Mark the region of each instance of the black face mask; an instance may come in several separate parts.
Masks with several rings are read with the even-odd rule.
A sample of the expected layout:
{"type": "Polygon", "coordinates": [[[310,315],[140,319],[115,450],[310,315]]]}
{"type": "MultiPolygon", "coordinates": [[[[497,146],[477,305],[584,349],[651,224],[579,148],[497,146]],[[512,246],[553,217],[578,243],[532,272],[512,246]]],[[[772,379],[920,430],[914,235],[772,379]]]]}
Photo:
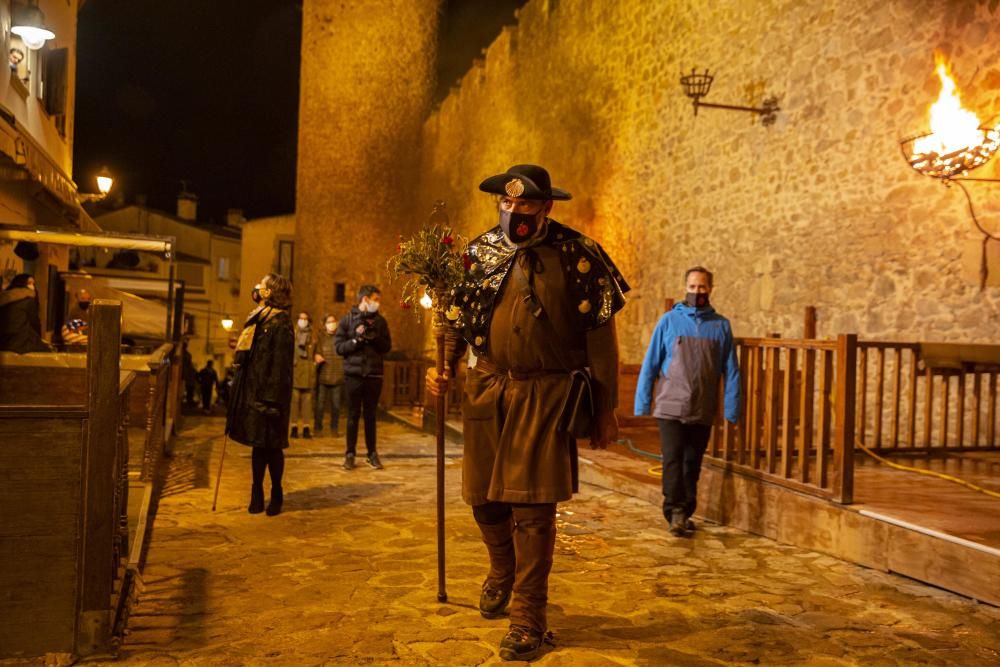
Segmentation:
{"type": "Polygon", "coordinates": [[[526,213],[518,213],[506,211],[501,211],[499,215],[500,225],[504,233],[510,241],[516,244],[520,244],[530,240],[537,234],[541,223],[539,219],[541,216],[541,211],[532,214],[526,213]]]}
{"type": "Polygon", "coordinates": [[[89,300],[86,302],[79,302],[79,305],[80,309],[85,311],[89,308],[90,304],[89,300]]]}
{"type": "Polygon", "coordinates": [[[696,308],[701,308],[709,306],[709,295],[706,293],[697,293],[687,292],[685,299],[685,303],[690,306],[696,308]]]}
{"type": "Polygon", "coordinates": [[[260,303],[262,300],[258,287],[254,287],[251,293],[251,297],[254,303],[260,303]]]}

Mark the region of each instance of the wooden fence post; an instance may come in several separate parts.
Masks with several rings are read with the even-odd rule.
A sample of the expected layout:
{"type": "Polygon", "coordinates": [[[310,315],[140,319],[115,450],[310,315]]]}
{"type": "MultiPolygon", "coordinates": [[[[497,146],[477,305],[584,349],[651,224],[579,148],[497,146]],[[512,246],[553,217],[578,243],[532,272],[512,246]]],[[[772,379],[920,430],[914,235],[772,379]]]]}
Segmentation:
{"type": "Polygon", "coordinates": [[[833,487],[834,500],[842,504],[852,504],[853,498],[855,417],[857,347],[857,334],[839,334],[837,340],[835,401],[836,423],[833,449],[835,472],[833,487]]]}
{"type": "Polygon", "coordinates": [[[817,334],[817,314],[815,306],[806,306],[804,312],[804,322],[803,339],[815,339],[817,334]]]}
{"type": "Polygon", "coordinates": [[[119,381],[121,302],[97,299],[93,304],[90,314],[87,362],[87,432],[83,466],[83,507],[79,577],[79,612],[77,652],[83,655],[105,650],[111,632],[112,553],[116,521],[114,514],[115,477],[114,473],[118,446],[118,422],[120,410],[119,381]]]}

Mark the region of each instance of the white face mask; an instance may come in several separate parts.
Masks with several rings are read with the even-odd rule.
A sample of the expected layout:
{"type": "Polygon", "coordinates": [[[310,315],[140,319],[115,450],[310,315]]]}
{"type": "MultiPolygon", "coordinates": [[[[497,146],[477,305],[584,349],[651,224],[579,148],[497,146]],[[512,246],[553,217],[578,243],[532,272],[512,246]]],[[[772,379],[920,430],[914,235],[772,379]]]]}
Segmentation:
{"type": "Polygon", "coordinates": [[[335,333],[337,325],[336,323],[327,323],[325,326],[326,331],[330,334],[331,334],[335,333]]]}
{"type": "Polygon", "coordinates": [[[377,312],[379,309],[380,303],[378,302],[369,302],[368,305],[368,312],[373,314],[377,312]]]}
{"type": "Polygon", "coordinates": [[[379,308],[380,303],[369,300],[367,297],[360,302],[358,307],[361,312],[376,313],[379,308]]]}
{"type": "Polygon", "coordinates": [[[297,323],[298,323],[299,328],[303,329],[308,328],[309,324],[309,320],[307,319],[298,319],[297,323]]]}

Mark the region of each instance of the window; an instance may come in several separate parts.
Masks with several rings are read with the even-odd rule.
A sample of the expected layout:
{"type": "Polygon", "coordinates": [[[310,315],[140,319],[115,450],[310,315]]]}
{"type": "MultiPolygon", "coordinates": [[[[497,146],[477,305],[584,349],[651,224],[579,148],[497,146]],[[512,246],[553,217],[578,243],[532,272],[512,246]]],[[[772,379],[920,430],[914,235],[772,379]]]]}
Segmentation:
{"type": "Polygon", "coordinates": [[[277,263],[277,269],[276,273],[292,280],[294,265],[294,242],[282,240],[278,242],[277,263]]]}
{"type": "Polygon", "coordinates": [[[217,276],[219,280],[227,280],[230,275],[230,257],[218,257],[217,276]]]}
{"type": "Polygon", "coordinates": [[[346,283],[335,283],[334,288],[334,303],[344,303],[346,299],[346,283]]]}

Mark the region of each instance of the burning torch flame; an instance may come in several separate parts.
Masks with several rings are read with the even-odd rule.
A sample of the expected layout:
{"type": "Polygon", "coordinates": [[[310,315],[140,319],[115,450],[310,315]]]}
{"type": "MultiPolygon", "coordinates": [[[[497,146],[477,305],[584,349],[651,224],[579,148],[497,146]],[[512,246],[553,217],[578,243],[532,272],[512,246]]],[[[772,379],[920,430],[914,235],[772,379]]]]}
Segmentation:
{"type": "Polygon", "coordinates": [[[937,58],[937,73],[943,85],[938,99],[932,106],[930,112],[930,124],[931,134],[914,142],[913,149],[914,156],[933,153],[945,155],[971,147],[979,146],[984,140],[984,133],[980,128],[980,122],[976,114],[963,108],[954,82],[948,73],[947,68],[942,59],[937,58]]]}

